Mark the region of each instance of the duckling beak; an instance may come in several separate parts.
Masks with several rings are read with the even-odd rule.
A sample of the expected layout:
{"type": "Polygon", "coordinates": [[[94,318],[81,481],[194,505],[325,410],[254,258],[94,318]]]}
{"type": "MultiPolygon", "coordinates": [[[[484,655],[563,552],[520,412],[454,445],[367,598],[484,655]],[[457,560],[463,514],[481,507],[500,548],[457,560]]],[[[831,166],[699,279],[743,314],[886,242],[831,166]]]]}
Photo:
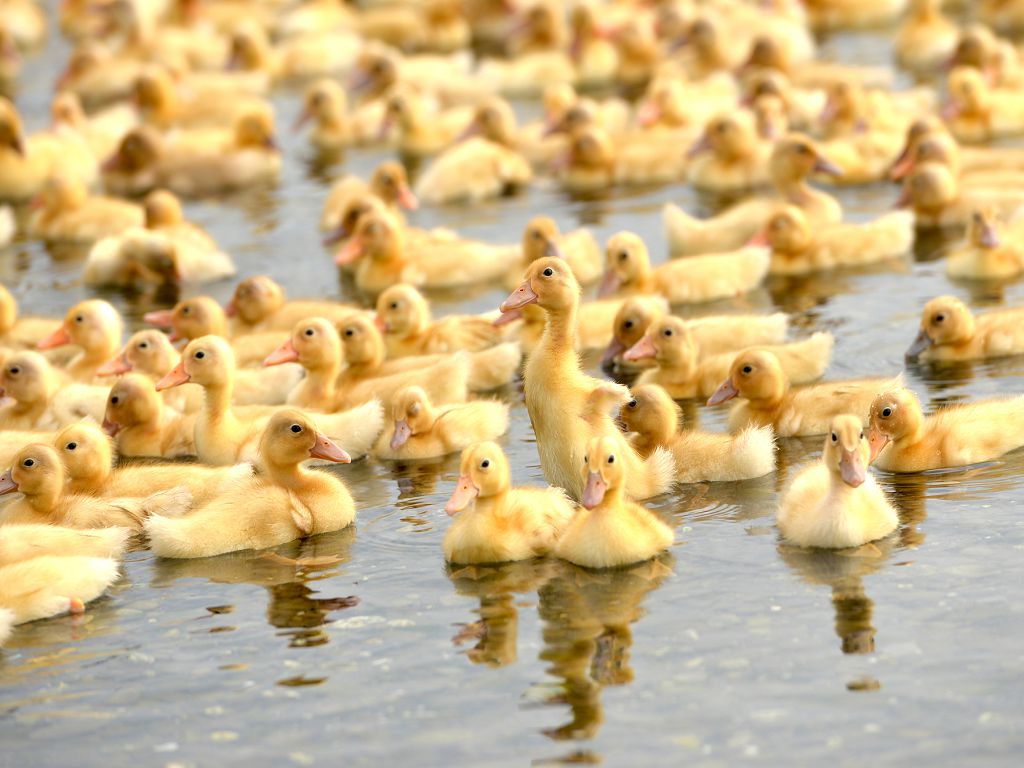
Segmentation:
{"type": "Polygon", "coordinates": [[[166,310],[152,311],[144,314],[143,321],[160,328],[171,328],[173,325],[173,309],[164,309],[166,310]]]}
{"type": "Polygon", "coordinates": [[[706,133],[701,135],[699,140],[692,145],[686,153],[686,158],[692,158],[704,153],[711,151],[712,147],[709,139],[706,133]]]}
{"type": "Polygon", "coordinates": [[[465,509],[472,501],[476,499],[479,493],[479,489],[474,485],[471,478],[466,475],[462,475],[459,479],[456,487],[451,497],[445,507],[446,513],[451,516],[465,509]]]}
{"type": "Polygon", "coordinates": [[[622,283],[621,277],[613,270],[609,269],[605,274],[598,290],[598,298],[604,298],[612,295],[618,291],[622,283]]]}
{"type": "Polygon", "coordinates": [[[870,451],[869,463],[873,463],[877,457],[890,441],[890,438],[872,425],[869,430],[868,436],[870,451]]]}
{"type": "Polygon", "coordinates": [[[913,169],[915,164],[910,149],[907,147],[894,163],[889,172],[889,178],[893,181],[900,181],[906,177],[913,169]]]}
{"type": "Polygon", "coordinates": [[[225,315],[228,317],[233,317],[237,316],[238,312],[237,306],[235,300],[231,299],[225,307],[225,315]]]}
{"type": "Polygon", "coordinates": [[[399,191],[398,196],[399,205],[407,210],[417,210],[419,206],[419,202],[416,196],[407,186],[403,186],[399,191]]]}
{"type": "Polygon", "coordinates": [[[349,233],[348,228],[341,224],[339,224],[336,228],[327,232],[322,239],[322,244],[326,246],[332,245],[348,237],[349,233]]]}
{"type": "Polygon", "coordinates": [[[904,182],[904,183],[899,196],[893,205],[893,209],[901,209],[911,207],[913,202],[913,198],[911,192],[909,183],[904,182]]]}
{"type": "Polygon", "coordinates": [[[651,100],[645,102],[639,107],[636,117],[638,125],[645,128],[652,126],[661,119],[663,112],[662,106],[655,101],[651,100]]]}
{"type": "Polygon", "coordinates": [[[98,368],[96,372],[97,376],[108,376],[117,375],[129,372],[133,370],[132,366],[128,361],[125,354],[123,353],[108,361],[98,368]]]}
{"type": "Polygon", "coordinates": [[[612,362],[621,354],[626,351],[626,347],[624,343],[617,338],[613,337],[602,357],[601,362],[602,367],[612,362]]]}
{"type": "Polygon", "coordinates": [[[499,316],[492,321],[492,327],[500,327],[514,322],[523,318],[523,314],[521,310],[516,309],[516,310],[503,311],[499,316]]]}
{"type": "Polygon", "coordinates": [[[843,170],[826,157],[819,155],[813,169],[814,172],[840,178],[843,174],[843,170]]]}
{"type": "Polygon", "coordinates": [[[185,370],[184,365],[184,361],[180,361],[175,368],[159,380],[154,388],[158,391],[171,388],[191,381],[191,377],[185,370]]]}
{"type": "Polygon", "coordinates": [[[101,426],[102,430],[110,437],[115,437],[121,431],[122,427],[117,423],[110,420],[105,416],[101,426]]]}
{"type": "Polygon", "coordinates": [[[299,361],[299,354],[290,338],[282,344],[263,361],[262,366],[268,367],[286,363],[299,361]]]}
{"type": "Polygon", "coordinates": [[[565,255],[558,243],[552,240],[547,240],[545,246],[545,256],[565,260],[565,255]]]}
{"type": "Polygon", "coordinates": [[[624,359],[631,362],[646,359],[654,358],[657,354],[657,350],[653,342],[649,336],[645,335],[640,340],[624,353],[624,359]]]}
{"type": "Polygon", "coordinates": [[[979,243],[985,248],[997,248],[1002,243],[998,232],[995,226],[990,222],[985,222],[982,226],[979,236],[979,243]]]}
{"type": "Polygon", "coordinates": [[[533,289],[529,280],[525,280],[499,307],[503,313],[522,308],[527,305],[537,303],[539,298],[533,289]]]}
{"type": "Polygon", "coordinates": [[[756,247],[768,247],[770,244],[768,238],[767,229],[762,229],[749,239],[746,245],[756,247]]]}
{"type": "Polygon", "coordinates": [[[960,105],[956,100],[951,100],[945,104],[940,111],[940,115],[943,119],[948,121],[956,119],[960,114],[962,110],[960,105]]]}
{"type": "Polygon", "coordinates": [[[933,344],[933,340],[928,335],[925,329],[922,328],[909,348],[905,352],[906,359],[915,359],[933,344]]]}
{"type": "Polygon", "coordinates": [[[856,489],[866,481],[866,469],[860,455],[859,450],[848,451],[844,449],[841,452],[841,456],[839,466],[842,480],[849,486],[856,489]]]}
{"type": "Polygon", "coordinates": [[[715,406],[737,397],[740,394],[730,378],[725,380],[707,401],[707,406],[715,406]]]}
{"type": "Polygon", "coordinates": [[[376,138],[378,142],[383,142],[387,140],[391,131],[394,121],[390,114],[386,113],[382,118],[380,124],[379,124],[376,138]]]}
{"type": "Polygon", "coordinates": [[[411,427],[405,419],[400,420],[396,420],[395,424],[394,433],[390,442],[390,446],[392,450],[396,450],[406,444],[408,440],[412,435],[411,427]]]}
{"type": "Polygon", "coordinates": [[[298,115],[292,125],[292,132],[299,132],[312,117],[312,111],[305,107],[302,112],[298,115]]]}
{"type": "Polygon", "coordinates": [[[607,491],[607,484],[599,472],[589,471],[587,481],[581,499],[581,504],[587,509],[593,509],[602,502],[607,491]]]}
{"type": "Polygon", "coordinates": [[[363,246],[361,240],[356,237],[351,237],[336,253],[334,259],[335,264],[340,266],[354,263],[359,259],[363,252],[363,246]]]}
{"type": "Polygon", "coordinates": [[[0,478],[0,495],[12,493],[18,491],[18,485],[13,479],[12,474],[12,470],[8,469],[0,478]]]}
{"type": "Polygon", "coordinates": [[[327,437],[321,434],[317,434],[315,443],[309,452],[310,457],[316,458],[338,463],[351,463],[351,458],[348,453],[343,450],[327,437]]]}
{"type": "Polygon", "coordinates": [[[65,327],[63,325],[38,342],[37,348],[41,350],[46,350],[66,345],[71,343],[71,339],[65,327]]]}

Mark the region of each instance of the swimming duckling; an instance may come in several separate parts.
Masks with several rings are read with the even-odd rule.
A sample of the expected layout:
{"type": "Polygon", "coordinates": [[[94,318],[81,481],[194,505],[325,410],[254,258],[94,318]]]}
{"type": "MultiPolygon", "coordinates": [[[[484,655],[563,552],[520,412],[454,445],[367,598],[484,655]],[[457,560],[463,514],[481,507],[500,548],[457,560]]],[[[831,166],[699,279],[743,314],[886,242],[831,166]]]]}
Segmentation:
{"type": "Polygon", "coordinates": [[[90,529],[79,529],[47,524],[11,524],[0,526],[0,567],[42,556],[66,556],[120,558],[126,548],[131,531],[124,527],[114,527],[90,529]]]}
{"type": "Polygon", "coordinates": [[[494,563],[528,559],[545,555],[552,551],[559,536],[575,513],[573,506],[561,488],[512,488],[507,458],[501,448],[493,442],[480,442],[463,449],[460,465],[460,478],[444,510],[455,518],[445,535],[442,545],[446,560],[457,563],[494,563]]]}
{"type": "Polygon", "coordinates": [[[297,132],[308,123],[312,123],[312,129],[309,133],[309,141],[316,150],[323,152],[336,152],[351,144],[368,139],[368,135],[360,136],[354,123],[347,114],[347,96],[341,85],[333,79],[326,78],[316,81],[307,87],[304,97],[302,110],[294,122],[292,130],[297,132]]]}
{"type": "Polygon", "coordinates": [[[579,566],[597,569],[623,567],[651,559],[670,547],[674,539],[673,530],[652,512],[624,498],[625,468],[621,453],[621,443],[609,436],[592,438],[588,443],[582,469],[586,482],[581,498],[581,506],[556,543],[555,555],[579,566]]]}
{"type": "Polygon", "coordinates": [[[943,15],[940,0],[911,0],[908,12],[898,30],[893,45],[897,62],[902,66],[920,75],[929,75],[937,71],[943,63],[949,61],[957,45],[960,33],[956,25],[943,15]]]}
{"type": "Polygon", "coordinates": [[[1001,231],[997,213],[991,209],[979,208],[971,214],[965,239],[954,247],[946,258],[946,274],[953,278],[976,280],[995,280],[1013,278],[1024,272],[1024,247],[1018,241],[1016,226],[1008,232],[1001,231]]]}
{"type": "Polygon", "coordinates": [[[160,234],[141,228],[126,230],[122,235],[105,237],[93,245],[83,266],[83,281],[88,285],[96,287],[113,287],[137,289],[147,287],[177,286],[183,279],[182,266],[193,266],[182,263],[181,255],[173,243],[160,234]]]}
{"type": "Polygon", "coordinates": [[[374,322],[383,335],[389,359],[415,355],[452,352],[457,350],[478,351],[495,345],[503,340],[502,331],[493,325],[491,319],[478,315],[449,315],[437,320],[432,319],[429,304],[420,292],[412,285],[398,284],[387,289],[378,296],[374,322]]]}
{"type": "Polygon", "coordinates": [[[99,299],[88,299],[74,305],[68,310],[60,327],[39,342],[36,347],[41,350],[47,350],[66,345],[72,345],[82,349],[62,369],[68,376],[77,381],[88,383],[95,380],[97,369],[115,354],[121,342],[123,324],[119,313],[109,302],[99,299]]]}
{"type": "Polygon", "coordinates": [[[115,558],[99,557],[45,555],[0,567],[0,643],[4,641],[12,626],[66,613],[79,614],[84,612],[86,604],[101,596],[119,577],[118,562],[115,558]]]}
{"type": "Polygon", "coordinates": [[[141,227],[144,222],[143,210],[137,204],[102,196],[90,196],[86,184],[79,178],[58,173],[47,180],[41,192],[30,205],[32,210],[26,230],[31,237],[52,241],[63,241],[89,243],[132,227],[141,227]]]}
{"type": "Polygon", "coordinates": [[[492,198],[511,195],[527,186],[532,181],[533,172],[529,162],[522,154],[501,144],[479,137],[472,137],[455,145],[441,155],[426,168],[416,183],[415,191],[418,198],[431,204],[470,203],[492,198]]]}
{"type": "Polygon", "coordinates": [[[690,162],[687,168],[687,179],[696,188],[714,192],[725,193],[767,185],[770,180],[768,170],[768,159],[771,152],[771,143],[759,140],[752,121],[741,115],[729,113],[714,117],[706,125],[700,139],[687,151],[690,162]]]}
{"type": "Polygon", "coordinates": [[[853,548],[881,538],[895,530],[899,523],[897,513],[867,470],[871,455],[860,416],[840,415],[832,419],[829,433],[826,438],[821,462],[800,472],[782,497],[777,514],[777,523],[782,537],[795,546],[835,549],[853,548]]]}
{"type": "Polygon", "coordinates": [[[321,300],[288,299],[282,286],[266,275],[256,275],[241,281],[236,287],[234,294],[225,311],[231,322],[233,335],[249,334],[267,331],[291,331],[297,322],[311,316],[325,317],[337,323],[342,322],[356,310],[353,306],[338,302],[321,300]]]}
{"type": "Polygon", "coordinates": [[[529,265],[538,258],[556,256],[565,260],[573,271],[578,282],[583,285],[593,282],[601,276],[603,260],[599,244],[590,231],[584,228],[574,230],[563,235],[555,221],[551,217],[539,216],[528,221],[521,240],[521,257],[510,269],[505,282],[510,290],[521,282],[522,274],[529,265]]]}
{"type": "Polygon", "coordinates": [[[0,407],[0,426],[5,429],[56,429],[84,418],[101,419],[106,396],[106,388],[77,383],[70,383],[39,354],[27,349],[7,355],[0,370],[0,392],[14,401],[0,407]]]}
{"type": "Polygon", "coordinates": [[[197,412],[182,414],[166,406],[152,380],[141,374],[127,372],[110,388],[102,418],[102,427],[105,433],[115,441],[118,454],[125,457],[159,457],[173,459],[196,455],[194,434],[197,412]]]}
{"type": "Polygon", "coordinates": [[[392,396],[390,407],[393,426],[384,430],[375,449],[375,455],[380,459],[403,460],[434,458],[456,452],[475,442],[495,439],[507,431],[509,405],[497,401],[479,400],[458,404],[434,406],[426,392],[420,386],[410,386],[398,391],[392,396]]]}
{"type": "Polygon", "coordinates": [[[901,195],[897,202],[897,206],[912,208],[917,228],[962,227],[969,222],[974,210],[980,207],[986,207],[1008,215],[1024,203],[1024,194],[1018,188],[985,188],[967,187],[958,182],[948,167],[938,162],[927,162],[914,167],[904,180],[901,195]]]}
{"type": "Polygon", "coordinates": [[[1024,308],[993,310],[975,316],[961,300],[952,296],[941,296],[929,301],[923,309],[919,334],[906,353],[907,358],[925,361],[947,361],[980,359],[1024,354],[1024,308]]]}
{"type": "Polygon", "coordinates": [[[1020,135],[1024,130],[1024,105],[1016,88],[991,88],[983,73],[972,67],[956,67],[949,74],[947,86],[949,99],[942,113],[952,134],[960,141],[966,143],[986,143],[994,139],[1020,135]]]}
{"type": "Polygon", "coordinates": [[[387,211],[403,222],[399,209],[416,210],[420,203],[410,189],[405,168],[399,162],[389,161],[377,166],[367,183],[361,176],[345,175],[333,184],[324,203],[320,220],[320,230],[331,233],[327,238],[332,242],[349,237],[354,230],[355,220],[341,232],[341,228],[347,224],[342,219],[351,202],[368,195],[379,200],[387,211]]]}
{"type": "Polygon", "coordinates": [[[472,110],[460,107],[447,110],[431,109],[432,104],[427,97],[414,90],[400,90],[389,96],[386,101],[382,120],[378,132],[378,139],[383,140],[394,134],[396,148],[402,155],[414,158],[420,158],[436,154],[453,144],[462,133],[466,131],[473,117],[472,110]]]}
{"type": "Polygon", "coordinates": [[[347,453],[319,432],[311,418],[295,410],[284,410],[274,415],[263,429],[259,444],[262,471],[180,518],[151,516],[145,526],[154,554],[159,557],[194,558],[248,549],[263,549],[303,537],[342,529],[354,521],[356,513],[354,502],[344,483],[332,474],[303,468],[302,464],[312,458],[345,464],[351,460],[347,453]]]}

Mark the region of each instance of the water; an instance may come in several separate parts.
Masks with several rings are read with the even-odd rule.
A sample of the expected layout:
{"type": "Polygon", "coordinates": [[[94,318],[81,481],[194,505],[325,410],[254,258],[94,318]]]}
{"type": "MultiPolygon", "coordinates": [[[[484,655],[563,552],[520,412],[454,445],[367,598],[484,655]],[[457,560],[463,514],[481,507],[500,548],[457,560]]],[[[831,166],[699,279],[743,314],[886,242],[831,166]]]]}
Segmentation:
{"type": "MultiPolygon", "coordinates": [[[[1011,763],[1024,746],[1020,684],[1024,663],[1019,641],[1024,613],[1017,596],[1024,542],[1024,452],[971,469],[904,477],[879,475],[901,511],[902,528],[870,558],[803,552],[780,547],[772,521],[778,495],[795,468],[820,456],[820,440],[783,441],[777,474],[746,483],[689,485],[651,505],[676,527],[677,543],[664,559],[626,572],[594,574],[553,562],[446,571],[439,545],[448,521],[442,509],[458,473],[457,456],[414,468],[362,461],[339,469],[360,504],[355,528],[277,549],[284,558],[317,558],[303,567],[253,552],[189,562],[158,561],[142,550],[128,555],[122,581],[80,618],[59,618],[22,627],[0,654],[0,766],[89,765],[295,765],[548,765],[602,762],[609,765],[731,765],[749,759],[771,764],[1011,763]]],[[[827,328],[838,337],[830,378],[896,373],[915,331],[920,305],[935,294],[955,293],[976,307],[1024,302],[1020,283],[994,291],[949,284],[930,246],[915,263],[776,283],[743,299],[698,311],[786,309],[801,334],[827,328]]],[[[315,171],[303,139],[281,131],[288,162],[280,188],[186,207],[237,258],[242,275],[265,272],[283,282],[292,296],[344,295],[329,257],[319,246],[316,225],[327,179],[347,170],[366,174],[385,154],[352,151],[342,166],[315,171]]],[[[624,227],[641,232],[657,255],[665,252],[658,209],[667,200],[696,204],[683,187],[616,193],[601,201],[572,201],[543,182],[521,197],[471,209],[424,210],[411,218],[418,225],[445,224],[489,241],[512,242],[533,212],[553,212],[564,229],[586,222],[602,239],[624,227]]],[[[0,276],[31,313],[57,313],[88,292],[79,282],[80,254],[49,254],[39,243],[18,243],[0,254],[0,276]]],[[[907,379],[929,405],[1024,390],[1024,359],[947,370],[911,369],[907,379]]],[[[56,38],[28,64],[18,102],[33,129],[43,124],[52,81],[68,49],[56,38]]],[[[518,388],[504,394],[514,405],[510,433],[503,439],[517,483],[541,483],[538,460],[518,388]]],[[[896,193],[880,186],[839,192],[853,219],[887,210],[896,193]]],[[[883,45],[876,37],[840,37],[829,40],[828,51],[875,58],[883,45]]],[[[436,303],[439,313],[494,308],[504,293],[489,291],[436,303]]],[[[296,93],[275,95],[280,126],[288,126],[299,108],[296,93]]],[[[132,319],[153,306],[147,299],[110,296],[132,319]]],[[[724,411],[693,407],[703,428],[722,429],[724,411]]],[[[227,282],[203,289],[223,301],[232,289],[227,282]]]]}

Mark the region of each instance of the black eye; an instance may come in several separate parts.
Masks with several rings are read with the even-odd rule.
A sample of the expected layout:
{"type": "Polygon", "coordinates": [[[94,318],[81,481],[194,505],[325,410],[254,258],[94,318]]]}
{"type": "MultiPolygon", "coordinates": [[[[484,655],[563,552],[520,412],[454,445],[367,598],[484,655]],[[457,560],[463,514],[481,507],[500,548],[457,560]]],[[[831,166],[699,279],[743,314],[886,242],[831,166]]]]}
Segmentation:
{"type": "Polygon", "coordinates": [[[833,443],[837,442],[838,440],[837,434],[833,432],[832,434],[831,432],[831,439],[833,443]]]}
{"type": "Polygon", "coordinates": [[[542,274],[547,277],[551,277],[554,273],[552,268],[548,268],[544,269],[542,274]]]}
{"type": "Polygon", "coordinates": [[[881,414],[883,418],[889,418],[892,414],[892,408],[890,407],[886,407],[882,410],[881,414]]]}
{"type": "Polygon", "coordinates": [[[138,344],[138,348],[141,349],[147,349],[149,345],[148,346],[148,342],[142,342],[138,344]]]}
{"type": "Polygon", "coordinates": [[[667,337],[671,337],[673,334],[673,330],[671,329],[667,329],[663,330],[663,336],[667,337]]]}
{"type": "Polygon", "coordinates": [[[304,333],[308,337],[309,337],[313,336],[315,332],[312,328],[307,328],[304,333]]]}
{"type": "Polygon", "coordinates": [[[633,399],[627,404],[629,408],[636,408],[638,404],[637,399],[633,399]]]}
{"type": "Polygon", "coordinates": [[[938,314],[934,316],[935,323],[939,323],[943,322],[945,318],[944,314],[938,314]]]}
{"type": "Polygon", "coordinates": [[[635,324],[634,321],[630,320],[626,320],[623,324],[623,328],[629,329],[633,328],[635,324]]]}
{"type": "Polygon", "coordinates": [[[615,457],[614,455],[610,455],[607,459],[607,463],[612,465],[615,461],[615,457]]]}
{"type": "Polygon", "coordinates": [[[185,315],[189,314],[191,312],[191,308],[188,306],[186,306],[182,308],[182,314],[185,315]]]}
{"type": "Polygon", "coordinates": [[[345,332],[345,336],[347,337],[351,337],[354,335],[354,331],[351,329],[346,329],[345,332]]]}
{"type": "Polygon", "coordinates": [[[399,305],[398,302],[393,302],[390,304],[390,308],[394,310],[398,309],[399,305]]]}
{"type": "Polygon", "coordinates": [[[584,456],[583,461],[584,464],[588,464],[589,462],[588,456],[584,456]]]}
{"type": "Polygon", "coordinates": [[[110,399],[110,403],[113,404],[118,404],[119,402],[119,396],[114,395],[110,399]]]}
{"type": "Polygon", "coordinates": [[[540,240],[542,236],[540,232],[535,230],[531,234],[532,238],[536,240],[540,240]]]}
{"type": "Polygon", "coordinates": [[[747,365],[743,367],[742,371],[744,374],[748,374],[752,373],[752,366],[747,365]]]}
{"type": "Polygon", "coordinates": [[[624,251],[621,251],[618,256],[619,260],[621,261],[625,261],[627,260],[629,256],[628,252],[624,251]]]}
{"type": "Polygon", "coordinates": [[[487,458],[480,463],[481,468],[485,469],[489,467],[490,466],[490,462],[487,458]]]}
{"type": "Polygon", "coordinates": [[[864,435],[863,431],[862,431],[859,436],[859,439],[864,439],[864,435]]]}
{"type": "Polygon", "coordinates": [[[23,462],[23,466],[26,467],[30,467],[34,466],[35,462],[33,459],[29,458],[30,459],[25,459],[23,462]]]}
{"type": "Polygon", "coordinates": [[[74,451],[77,447],[77,443],[73,442],[71,442],[66,445],[66,449],[70,451],[74,451]]]}
{"type": "Polygon", "coordinates": [[[81,323],[84,321],[84,317],[81,315],[79,315],[74,318],[75,323],[81,323]]]}
{"type": "Polygon", "coordinates": [[[20,372],[20,368],[16,366],[9,368],[7,372],[11,375],[18,375],[20,372]]]}
{"type": "Polygon", "coordinates": [[[292,432],[297,434],[298,433],[302,432],[302,428],[301,426],[297,424],[293,424],[290,428],[292,432]]]}
{"type": "Polygon", "coordinates": [[[195,359],[204,359],[205,357],[205,352],[201,350],[195,353],[194,356],[195,359]]]}

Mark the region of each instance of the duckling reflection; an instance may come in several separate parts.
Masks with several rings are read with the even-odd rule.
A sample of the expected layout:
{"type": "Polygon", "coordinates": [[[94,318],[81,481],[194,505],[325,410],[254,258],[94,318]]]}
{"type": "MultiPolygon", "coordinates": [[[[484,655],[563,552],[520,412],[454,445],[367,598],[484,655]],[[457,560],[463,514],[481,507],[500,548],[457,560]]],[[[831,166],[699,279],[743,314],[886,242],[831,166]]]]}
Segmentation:
{"type": "Polygon", "coordinates": [[[424,498],[435,493],[438,481],[444,471],[451,468],[457,475],[458,463],[458,455],[407,462],[401,461],[383,462],[388,468],[389,473],[395,481],[398,488],[399,494],[396,504],[400,509],[409,506],[421,507],[424,498]]]}
{"type": "Polygon", "coordinates": [[[600,697],[603,686],[628,684],[634,679],[634,671],[630,663],[632,636],[631,625],[643,617],[642,600],[672,573],[674,558],[668,553],[657,558],[627,569],[591,571],[562,562],[558,563],[558,574],[539,589],[539,614],[544,623],[543,634],[544,647],[539,657],[548,663],[548,673],[563,680],[554,692],[543,700],[544,705],[569,705],[572,717],[568,722],[543,732],[554,740],[590,738],[596,734],[603,720],[603,709],[600,697]]]}
{"type": "Polygon", "coordinates": [[[517,658],[518,613],[515,595],[529,593],[542,587],[554,574],[555,561],[544,559],[489,566],[448,566],[447,573],[459,595],[479,598],[478,620],[462,625],[459,631],[452,639],[453,644],[460,646],[476,641],[465,653],[470,662],[496,668],[513,664],[517,658]]]}

